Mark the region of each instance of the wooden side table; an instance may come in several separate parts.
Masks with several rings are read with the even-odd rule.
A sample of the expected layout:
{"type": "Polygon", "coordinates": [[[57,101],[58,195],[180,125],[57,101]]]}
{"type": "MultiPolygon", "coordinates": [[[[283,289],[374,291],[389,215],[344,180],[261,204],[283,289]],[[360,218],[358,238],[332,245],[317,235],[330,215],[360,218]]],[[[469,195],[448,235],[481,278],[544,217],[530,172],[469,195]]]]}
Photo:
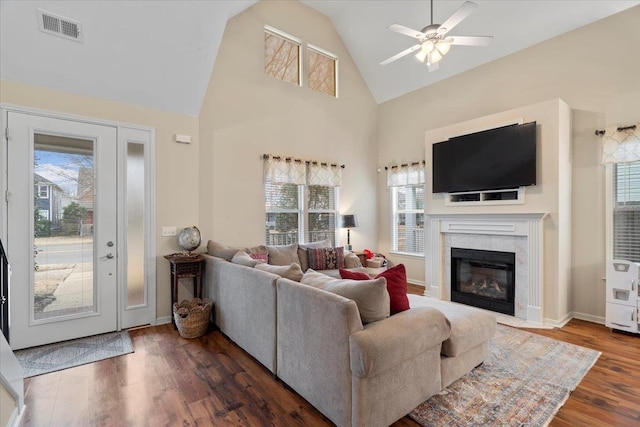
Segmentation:
{"type": "Polygon", "coordinates": [[[193,296],[198,298],[202,298],[202,278],[204,259],[201,255],[172,254],[163,256],[170,262],[171,272],[171,311],[172,321],[175,327],[175,321],[173,317],[173,303],[178,302],[178,287],[179,279],[186,278],[193,278],[193,296]]]}

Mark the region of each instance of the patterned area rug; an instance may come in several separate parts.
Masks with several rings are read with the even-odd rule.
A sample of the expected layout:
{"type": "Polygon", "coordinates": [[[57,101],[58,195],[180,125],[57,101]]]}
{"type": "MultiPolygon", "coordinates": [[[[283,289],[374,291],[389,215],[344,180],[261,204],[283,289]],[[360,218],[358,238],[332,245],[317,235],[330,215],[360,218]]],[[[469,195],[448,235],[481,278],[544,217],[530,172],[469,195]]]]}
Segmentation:
{"type": "Polygon", "coordinates": [[[496,334],[490,342],[489,355],[483,364],[411,412],[409,416],[425,427],[436,426],[547,426],[575,388],[597,360],[601,353],[596,351],[505,326],[498,325],[496,334]]]}
{"type": "Polygon", "coordinates": [[[25,378],[48,373],[81,365],[134,352],[128,331],[120,331],[42,346],[16,351],[15,355],[23,368],[25,378]]]}

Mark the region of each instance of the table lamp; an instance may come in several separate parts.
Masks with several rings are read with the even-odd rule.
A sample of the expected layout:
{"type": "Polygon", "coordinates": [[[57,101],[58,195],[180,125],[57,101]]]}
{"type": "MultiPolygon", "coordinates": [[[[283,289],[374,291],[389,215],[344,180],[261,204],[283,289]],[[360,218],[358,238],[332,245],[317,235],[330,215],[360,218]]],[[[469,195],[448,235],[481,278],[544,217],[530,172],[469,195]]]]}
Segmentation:
{"type": "Polygon", "coordinates": [[[345,246],[345,250],[351,251],[352,247],[350,243],[350,229],[358,227],[356,215],[350,214],[352,215],[341,215],[341,228],[347,228],[347,245],[345,246]]]}

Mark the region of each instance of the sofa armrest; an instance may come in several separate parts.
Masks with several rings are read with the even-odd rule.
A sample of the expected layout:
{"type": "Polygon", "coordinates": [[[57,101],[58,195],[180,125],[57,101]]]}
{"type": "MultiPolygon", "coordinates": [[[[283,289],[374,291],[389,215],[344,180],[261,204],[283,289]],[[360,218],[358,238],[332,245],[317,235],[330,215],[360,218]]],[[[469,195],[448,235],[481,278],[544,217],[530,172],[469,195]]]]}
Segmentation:
{"type": "Polygon", "coordinates": [[[223,263],[227,262],[226,260],[204,253],[201,254],[205,261],[205,267],[203,270],[203,296],[211,299],[215,304],[218,300],[218,289],[217,285],[220,280],[219,266],[223,263]]]}
{"type": "Polygon", "coordinates": [[[360,378],[373,377],[398,365],[416,355],[438,346],[438,352],[443,341],[447,339],[450,333],[450,324],[440,311],[425,307],[419,307],[402,312],[383,320],[368,325],[364,330],[356,332],[350,336],[350,359],[352,375],[360,378]]]}

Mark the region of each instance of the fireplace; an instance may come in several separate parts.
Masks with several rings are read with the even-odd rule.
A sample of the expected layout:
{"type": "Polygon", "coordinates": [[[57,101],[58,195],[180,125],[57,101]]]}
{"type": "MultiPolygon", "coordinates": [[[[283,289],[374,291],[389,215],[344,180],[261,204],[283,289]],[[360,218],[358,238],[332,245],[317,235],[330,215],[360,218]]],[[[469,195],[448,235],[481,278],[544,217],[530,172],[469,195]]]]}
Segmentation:
{"type": "Polygon", "coordinates": [[[456,248],[451,248],[451,300],[457,302],[478,307],[505,314],[514,315],[515,265],[515,254],[511,252],[503,252],[456,248]]]}

